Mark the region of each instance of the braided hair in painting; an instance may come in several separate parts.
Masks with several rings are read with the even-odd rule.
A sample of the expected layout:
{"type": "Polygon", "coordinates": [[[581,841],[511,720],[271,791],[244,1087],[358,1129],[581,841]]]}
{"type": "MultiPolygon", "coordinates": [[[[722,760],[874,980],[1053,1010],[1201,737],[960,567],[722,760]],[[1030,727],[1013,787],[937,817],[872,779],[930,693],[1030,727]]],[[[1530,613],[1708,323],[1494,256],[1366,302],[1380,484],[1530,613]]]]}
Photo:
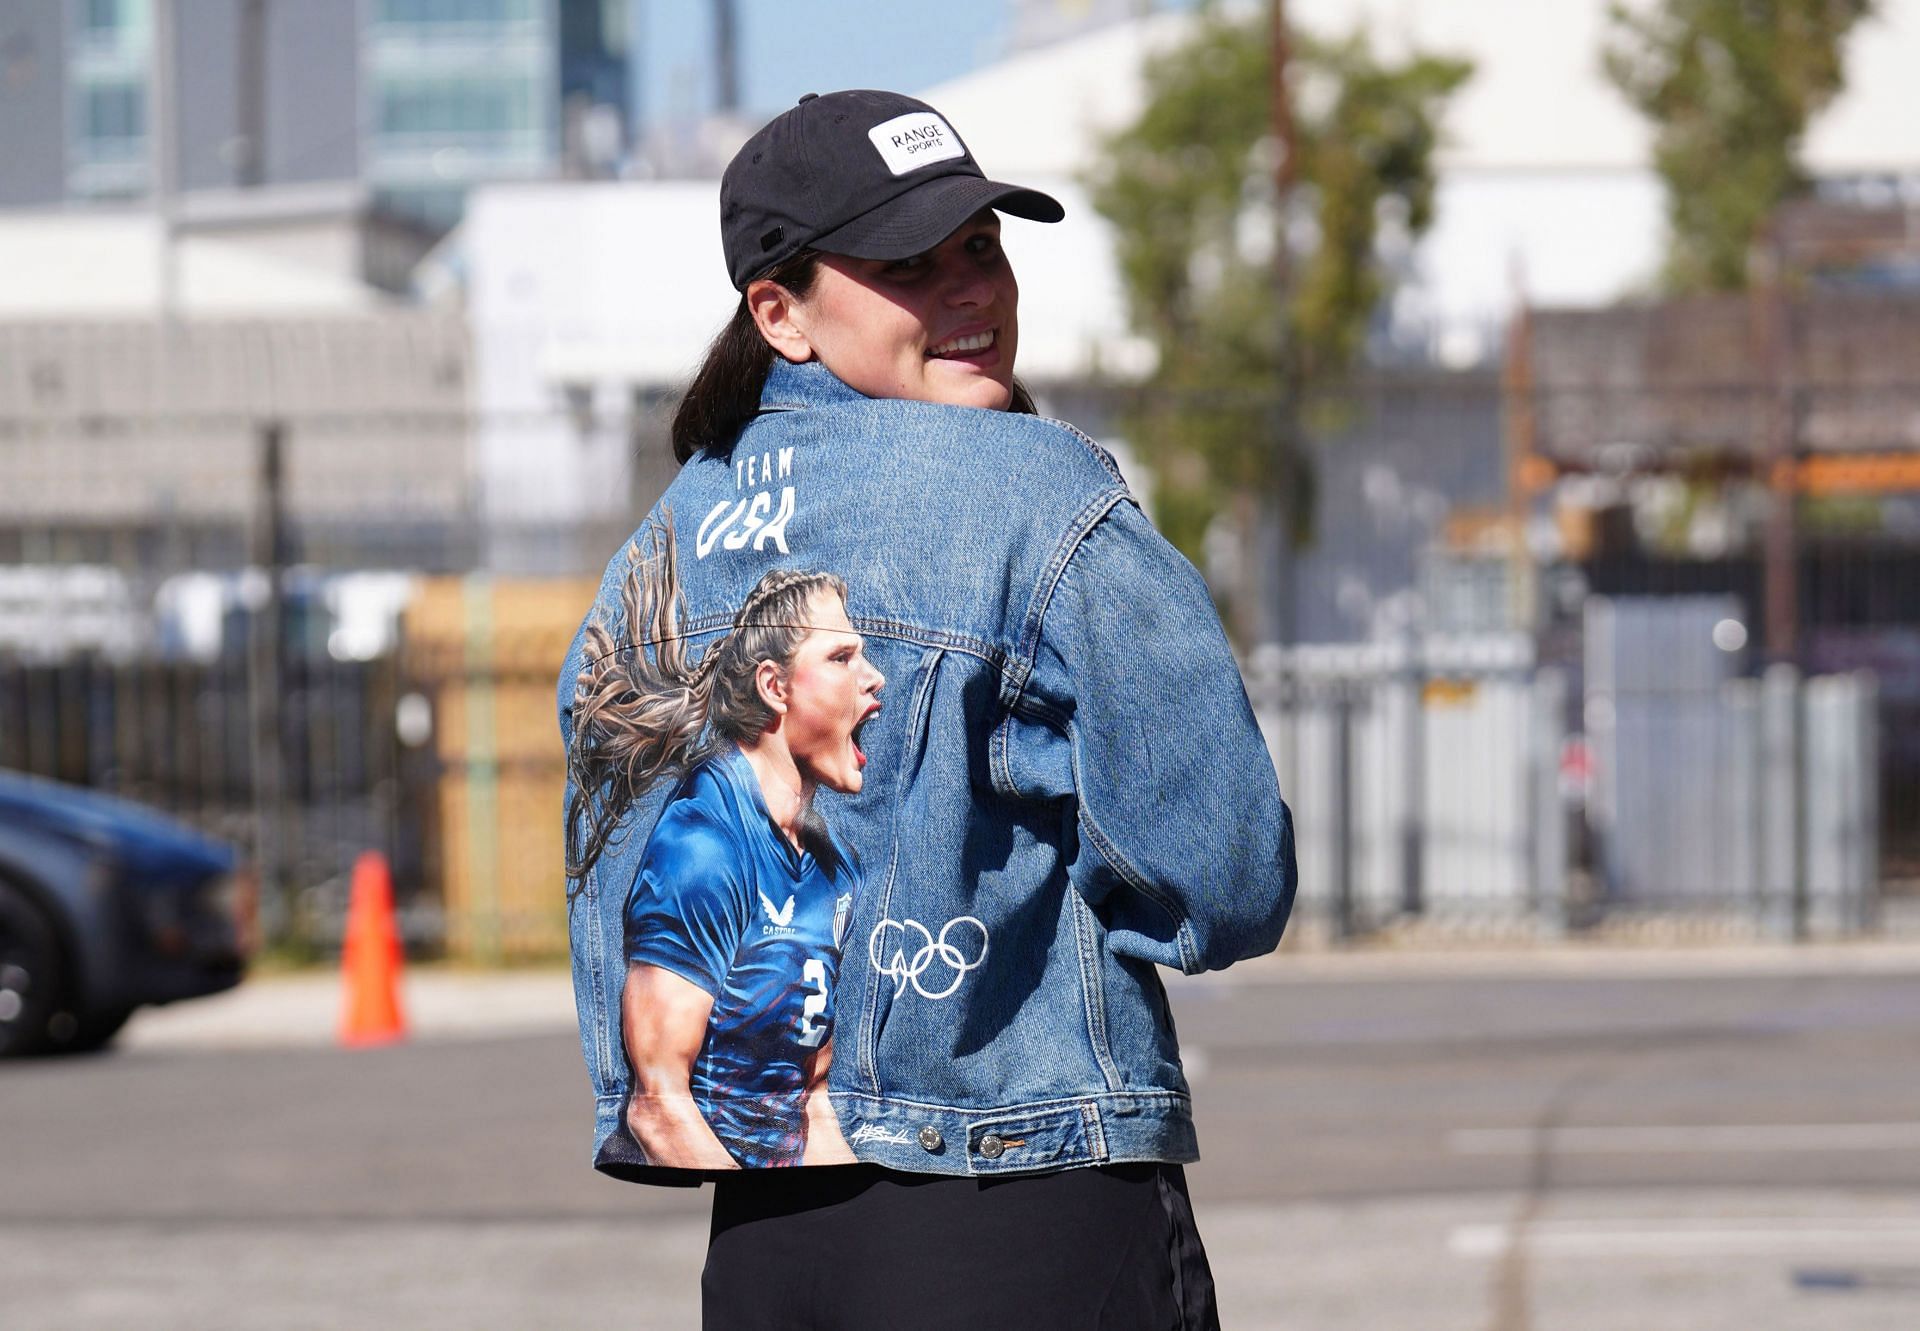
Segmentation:
{"type": "Polygon", "coordinates": [[[819,590],[830,590],[845,600],[846,584],[833,574],[795,570],[771,570],[752,588],[725,635],[693,661],[683,626],[685,611],[670,512],[649,520],[628,550],[629,568],[621,590],[621,633],[595,622],[586,626],[586,664],[577,676],[573,707],[574,737],[567,757],[571,790],[567,811],[567,875],[577,886],[619,834],[625,815],[639,798],[661,781],[682,779],[726,741],[750,744],[766,730],[775,715],[755,684],[759,663],[771,660],[785,670],[809,632],[808,603],[819,590]]]}

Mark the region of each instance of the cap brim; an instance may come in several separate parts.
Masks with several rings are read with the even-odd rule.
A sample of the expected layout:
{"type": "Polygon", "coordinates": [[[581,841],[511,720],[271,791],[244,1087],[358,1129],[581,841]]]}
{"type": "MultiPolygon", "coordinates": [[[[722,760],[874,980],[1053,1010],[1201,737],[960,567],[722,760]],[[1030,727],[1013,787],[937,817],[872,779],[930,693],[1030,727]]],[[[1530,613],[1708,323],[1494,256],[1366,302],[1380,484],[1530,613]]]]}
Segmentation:
{"type": "Polygon", "coordinates": [[[931,250],[981,209],[989,208],[1039,222],[1059,222],[1065,211],[1055,198],[1037,190],[991,181],[969,173],[932,178],[811,242],[811,249],[866,259],[902,259],[931,250]]]}

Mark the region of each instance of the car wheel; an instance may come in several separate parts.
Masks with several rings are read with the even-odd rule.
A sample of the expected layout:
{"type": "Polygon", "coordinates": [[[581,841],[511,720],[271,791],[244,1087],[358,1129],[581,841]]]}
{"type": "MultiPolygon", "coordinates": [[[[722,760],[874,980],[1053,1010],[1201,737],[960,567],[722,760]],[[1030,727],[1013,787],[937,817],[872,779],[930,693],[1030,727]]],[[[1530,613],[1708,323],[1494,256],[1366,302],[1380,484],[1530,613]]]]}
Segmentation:
{"type": "Polygon", "coordinates": [[[46,1045],[49,1024],[57,1008],[61,977],[61,958],[58,942],[48,921],[17,887],[0,880],[0,1057],[32,1052],[46,1045]]]}
{"type": "Polygon", "coordinates": [[[75,1014],[64,1012],[56,1013],[50,1024],[50,1044],[60,1052],[79,1053],[99,1050],[111,1042],[132,1015],[133,1007],[116,1007],[75,1014]]]}

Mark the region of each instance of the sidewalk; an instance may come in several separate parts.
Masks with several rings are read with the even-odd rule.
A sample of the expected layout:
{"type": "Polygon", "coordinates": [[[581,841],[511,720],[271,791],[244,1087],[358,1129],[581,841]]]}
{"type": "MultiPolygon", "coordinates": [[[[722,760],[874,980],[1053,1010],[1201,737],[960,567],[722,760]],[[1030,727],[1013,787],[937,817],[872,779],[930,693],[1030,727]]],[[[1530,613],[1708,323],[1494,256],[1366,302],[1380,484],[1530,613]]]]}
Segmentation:
{"type": "MultiPolygon", "coordinates": [[[[1170,993],[1221,986],[1446,979],[1455,977],[1568,978],[1716,978],[1759,975],[1920,974],[1920,943],[1904,941],[1793,945],[1773,944],[1667,947],[1570,944],[1490,948],[1459,945],[1281,952],[1240,964],[1229,971],[1190,977],[1162,971],[1170,993]]],[[[125,1049],[314,1047],[333,1044],[341,1006],[340,980],[330,968],[255,978],[228,993],[138,1012],[118,1043],[125,1049]]],[[[569,1033],[576,1029],[571,978],[564,968],[481,971],[434,965],[410,967],[404,977],[402,1003],[411,1038],[430,1040],[569,1033]]]]}
{"type": "Polygon", "coordinates": [[[1338,980],[1442,979],[1458,975],[1540,978],[1572,977],[1657,978],[1787,975],[1920,973],[1920,940],[1908,937],[1799,944],[1739,940],[1712,943],[1645,941],[1482,942],[1435,935],[1401,942],[1363,943],[1350,949],[1290,948],[1237,965],[1224,973],[1185,977],[1163,972],[1169,984],[1221,982],[1239,983],[1338,980]]]}
{"type": "MultiPolygon", "coordinates": [[[[341,982],[335,971],[317,970],[253,978],[227,993],[137,1012],[118,1043],[123,1049],[308,1047],[334,1044],[342,1006],[341,982]]],[[[480,971],[435,967],[410,967],[403,978],[401,1005],[411,1038],[433,1040],[574,1032],[576,1025],[571,979],[564,969],[480,971]]]]}

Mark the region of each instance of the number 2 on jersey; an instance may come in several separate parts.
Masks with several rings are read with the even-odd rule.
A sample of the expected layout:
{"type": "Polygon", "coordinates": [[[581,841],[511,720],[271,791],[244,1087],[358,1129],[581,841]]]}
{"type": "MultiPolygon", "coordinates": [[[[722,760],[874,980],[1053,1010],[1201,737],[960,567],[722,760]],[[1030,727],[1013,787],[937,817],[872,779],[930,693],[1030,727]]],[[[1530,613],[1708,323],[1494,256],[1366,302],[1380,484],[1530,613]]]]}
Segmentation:
{"type": "Polygon", "coordinates": [[[799,1025],[798,1045],[817,1049],[823,1042],[829,1029],[829,1023],[824,1019],[829,1001],[828,984],[824,962],[816,958],[807,960],[803,967],[803,980],[814,987],[816,991],[805,997],[799,1025]]]}

